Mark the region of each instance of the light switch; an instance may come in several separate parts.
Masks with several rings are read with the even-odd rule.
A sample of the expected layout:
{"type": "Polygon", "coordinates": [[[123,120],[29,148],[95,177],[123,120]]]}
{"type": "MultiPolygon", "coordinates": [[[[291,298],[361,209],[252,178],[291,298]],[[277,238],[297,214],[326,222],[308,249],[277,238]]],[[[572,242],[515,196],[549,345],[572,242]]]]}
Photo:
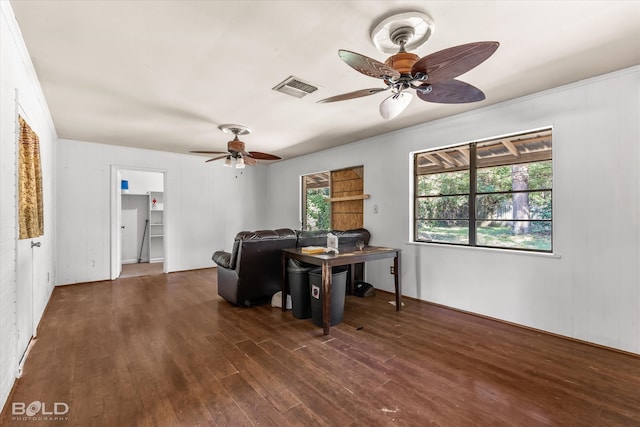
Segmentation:
{"type": "Polygon", "coordinates": [[[375,204],[373,206],[373,213],[376,214],[378,213],[378,206],[379,205],[375,204]]]}

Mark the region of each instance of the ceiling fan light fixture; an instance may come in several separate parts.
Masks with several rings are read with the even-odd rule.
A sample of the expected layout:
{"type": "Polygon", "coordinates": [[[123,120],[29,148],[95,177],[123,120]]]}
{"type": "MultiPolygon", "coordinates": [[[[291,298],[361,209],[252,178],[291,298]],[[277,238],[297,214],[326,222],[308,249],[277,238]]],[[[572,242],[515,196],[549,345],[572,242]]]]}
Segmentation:
{"type": "Polygon", "coordinates": [[[379,107],[379,111],[382,117],[386,120],[392,119],[396,117],[405,110],[411,101],[413,97],[410,93],[404,92],[399,92],[388,97],[381,103],[379,107]]]}
{"type": "Polygon", "coordinates": [[[236,163],[235,168],[238,169],[244,169],[245,167],[245,163],[243,158],[241,157],[243,156],[240,156],[236,159],[236,163]]]}
{"type": "Polygon", "coordinates": [[[226,167],[232,167],[232,165],[231,156],[227,156],[225,160],[224,165],[226,167]]]}

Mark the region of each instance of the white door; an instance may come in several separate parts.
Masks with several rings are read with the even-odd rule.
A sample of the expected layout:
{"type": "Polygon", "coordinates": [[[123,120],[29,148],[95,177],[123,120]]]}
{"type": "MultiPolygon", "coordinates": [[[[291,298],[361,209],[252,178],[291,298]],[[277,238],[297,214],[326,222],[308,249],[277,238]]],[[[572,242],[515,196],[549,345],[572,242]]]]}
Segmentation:
{"type": "Polygon", "coordinates": [[[126,206],[127,202],[124,200],[122,212],[121,243],[121,255],[122,263],[125,264],[136,263],[139,255],[137,245],[138,245],[137,238],[138,231],[137,227],[138,213],[137,209],[131,209],[126,206]]]}
{"type": "Polygon", "coordinates": [[[148,201],[149,197],[146,195],[124,195],[122,199],[121,212],[121,237],[122,241],[121,252],[122,263],[126,264],[142,262],[149,262],[149,258],[148,254],[149,250],[147,241],[149,230],[145,229],[145,225],[148,209],[148,201]]]}
{"type": "Polygon", "coordinates": [[[18,337],[18,348],[19,360],[22,361],[23,357],[34,334],[33,307],[34,258],[39,250],[40,241],[37,239],[26,239],[22,240],[18,240],[17,265],[17,277],[16,306],[18,337]]]}

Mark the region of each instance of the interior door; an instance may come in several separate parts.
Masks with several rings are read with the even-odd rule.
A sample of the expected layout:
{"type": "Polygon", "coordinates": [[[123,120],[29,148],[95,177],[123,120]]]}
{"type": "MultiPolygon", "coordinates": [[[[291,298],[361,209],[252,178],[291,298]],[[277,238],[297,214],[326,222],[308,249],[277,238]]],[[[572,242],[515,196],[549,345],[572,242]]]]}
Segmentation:
{"type": "MultiPolygon", "coordinates": [[[[149,250],[145,233],[145,224],[147,216],[149,195],[125,195],[122,196],[121,215],[122,233],[121,258],[123,264],[128,264],[149,261],[149,250]]],[[[149,232],[147,228],[146,232],[147,236],[149,232]]]]}

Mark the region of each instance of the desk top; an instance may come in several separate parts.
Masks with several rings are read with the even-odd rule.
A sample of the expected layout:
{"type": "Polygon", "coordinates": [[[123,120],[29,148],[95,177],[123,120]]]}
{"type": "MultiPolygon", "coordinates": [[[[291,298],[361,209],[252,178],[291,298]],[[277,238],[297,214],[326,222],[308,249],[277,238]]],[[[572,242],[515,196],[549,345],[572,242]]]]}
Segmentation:
{"type": "Polygon", "coordinates": [[[338,248],[339,254],[330,253],[312,254],[302,252],[302,248],[294,248],[282,249],[286,256],[302,260],[314,264],[318,265],[325,263],[332,265],[344,265],[393,257],[399,255],[400,249],[386,247],[372,246],[365,246],[361,251],[354,246],[345,245],[338,248]]]}

